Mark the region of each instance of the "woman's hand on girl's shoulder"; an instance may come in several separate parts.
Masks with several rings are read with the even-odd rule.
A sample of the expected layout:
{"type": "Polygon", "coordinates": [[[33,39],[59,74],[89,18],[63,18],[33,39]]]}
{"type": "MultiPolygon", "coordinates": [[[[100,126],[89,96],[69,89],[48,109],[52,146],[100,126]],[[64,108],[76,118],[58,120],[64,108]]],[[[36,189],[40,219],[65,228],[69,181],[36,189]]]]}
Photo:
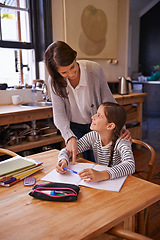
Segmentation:
{"type": "Polygon", "coordinates": [[[132,144],[132,138],[129,130],[127,129],[122,129],[120,133],[120,138],[123,138],[123,140],[130,141],[132,144]]]}

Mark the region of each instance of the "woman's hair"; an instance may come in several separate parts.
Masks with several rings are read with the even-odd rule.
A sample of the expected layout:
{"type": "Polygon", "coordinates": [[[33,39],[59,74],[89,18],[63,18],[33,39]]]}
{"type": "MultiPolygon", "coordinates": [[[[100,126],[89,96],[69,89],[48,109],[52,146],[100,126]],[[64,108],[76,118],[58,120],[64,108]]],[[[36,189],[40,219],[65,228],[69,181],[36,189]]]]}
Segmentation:
{"type": "Polygon", "coordinates": [[[45,63],[50,76],[51,76],[51,85],[54,92],[58,95],[62,97],[67,98],[67,93],[65,90],[67,83],[65,79],[57,72],[58,67],[64,66],[68,66],[76,59],[77,53],[77,52],[72,49],[69,45],[62,41],[56,41],[51,44],[48,47],[45,52],[45,63]]]}
{"type": "Polygon", "coordinates": [[[116,103],[110,102],[106,102],[101,105],[104,107],[104,112],[107,119],[109,123],[113,123],[112,122],[115,124],[115,128],[113,132],[112,141],[111,150],[111,154],[109,164],[110,167],[111,165],[115,144],[120,135],[120,132],[123,126],[125,125],[126,121],[126,112],[124,107],[123,106],[116,103]]]}

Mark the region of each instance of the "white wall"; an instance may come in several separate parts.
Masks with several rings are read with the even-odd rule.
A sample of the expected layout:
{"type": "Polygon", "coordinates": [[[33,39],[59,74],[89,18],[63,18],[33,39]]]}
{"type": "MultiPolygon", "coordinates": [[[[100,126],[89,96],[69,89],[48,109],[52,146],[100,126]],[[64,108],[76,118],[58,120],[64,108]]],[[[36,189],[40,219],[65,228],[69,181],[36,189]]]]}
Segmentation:
{"type": "MultiPolygon", "coordinates": [[[[107,60],[102,60],[92,59],[95,61],[99,62],[101,65],[103,69],[106,76],[108,82],[114,82],[118,81],[118,77],[123,76],[128,76],[128,36],[129,14],[129,0],[119,0],[118,13],[118,40],[117,38],[118,47],[117,45],[118,53],[117,51],[118,64],[114,65],[113,64],[109,64],[107,60]]],[[[63,0],[52,0],[52,15],[53,37],[53,41],[60,40],[64,41],[64,24],[63,13],[63,0]]],[[[72,33],[75,34],[77,33],[72,33]]]]}
{"type": "Polygon", "coordinates": [[[22,103],[29,103],[35,101],[41,101],[43,100],[42,95],[42,91],[36,91],[36,93],[32,93],[31,89],[9,89],[5,90],[0,90],[0,105],[5,105],[12,104],[12,96],[15,95],[19,95],[22,99],[22,103]]]}

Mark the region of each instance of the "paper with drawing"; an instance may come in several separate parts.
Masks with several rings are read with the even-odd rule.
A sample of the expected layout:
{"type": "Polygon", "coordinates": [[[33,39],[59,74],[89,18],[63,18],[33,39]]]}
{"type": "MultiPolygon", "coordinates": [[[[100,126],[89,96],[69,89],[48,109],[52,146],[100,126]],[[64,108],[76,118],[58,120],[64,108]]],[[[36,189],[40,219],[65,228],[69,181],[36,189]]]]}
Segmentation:
{"type": "MultiPolygon", "coordinates": [[[[119,192],[123,184],[127,177],[127,176],[120,178],[111,180],[107,180],[99,182],[94,182],[88,183],[81,179],[78,174],[73,173],[69,171],[68,171],[64,174],[60,174],[54,169],[44,177],[41,180],[45,181],[54,182],[68,183],[78,185],[94,188],[104,190],[114,191],[119,192]]],[[[89,168],[95,168],[93,169],[100,171],[105,170],[108,168],[106,166],[98,165],[87,163],[77,163],[74,165],[67,166],[70,168],[75,171],[79,172],[84,169],[89,168]]]]}

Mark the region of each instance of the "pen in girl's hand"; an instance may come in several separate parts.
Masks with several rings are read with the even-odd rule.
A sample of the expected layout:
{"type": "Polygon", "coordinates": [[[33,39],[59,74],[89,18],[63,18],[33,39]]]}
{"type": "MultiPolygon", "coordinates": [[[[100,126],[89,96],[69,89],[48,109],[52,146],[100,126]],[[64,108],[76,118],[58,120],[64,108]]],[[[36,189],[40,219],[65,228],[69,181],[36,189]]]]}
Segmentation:
{"type": "Polygon", "coordinates": [[[79,173],[73,170],[68,168],[62,167],[64,170],[70,171],[76,174],[77,174],[79,173]]]}

